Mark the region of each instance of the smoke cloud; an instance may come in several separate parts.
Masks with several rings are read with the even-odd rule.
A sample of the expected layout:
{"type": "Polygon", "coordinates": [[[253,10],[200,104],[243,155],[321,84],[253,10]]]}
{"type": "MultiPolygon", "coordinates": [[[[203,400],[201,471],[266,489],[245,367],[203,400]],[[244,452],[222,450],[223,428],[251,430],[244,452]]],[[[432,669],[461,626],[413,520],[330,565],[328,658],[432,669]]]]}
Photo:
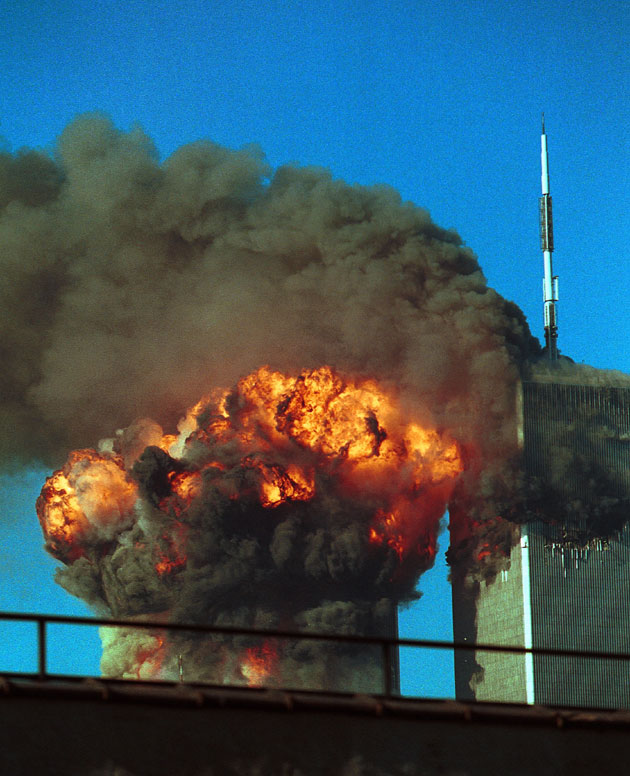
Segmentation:
{"type": "MultiPolygon", "coordinates": [[[[527,363],[541,352],[520,310],[488,287],[476,258],[455,232],[435,226],[427,212],[406,202],[390,187],[348,185],[321,169],[282,167],[272,173],[258,148],[231,151],[206,141],[184,146],[163,162],[141,129],[121,133],[103,116],[90,114],[69,124],[51,155],[29,150],[0,157],[0,233],[3,379],[0,454],[7,468],[38,461],[59,467],[71,448],[102,446],[96,459],[74,458],[59,475],[56,492],[74,493],[81,502],[82,551],[64,540],[64,527],[48,538],[48,549],[67,565],[59,575],[62,585],[100,610],[130,617],[162,612],[166,619],[268,627],[276,625],[348,632],[382,632],[397,604],[413,597],[417,576],[430,565],[439,519],[450,500],[454,542],[463,547],[475,526],[492,532],[499,504],[517,477],[516,388],[527,363]],[[173,432],[185,409],[220,387],[228,388],[264,365],[300,381],[326,363],[341,380],[374,381],[385,394],[395,396],[400,416],[455,441],[462,464],[454,490],[443,488],[441,508],[428,510],[424,547],[403,564],[387,525],[384,484],[355,499],[340,487],[349,447],[332,452],[306,443],[293,426],[295,407],[274,427],[285,434],[279,462],[260,444],[248,450],[232,439],[216,444],[217,417],[242,426],[243,392],[233,387],[228,404],[207,403],[173,448],[159,440],[173,432]],[[260,494],[279,465],[287,503],[270,521],[260,494]],[[201,477],[183,518],[176,500],[178,477],[201,477]],[[311,504],[300,497],[312,469],[318,495],[311,504]],[[107,489],[94,484],[96,469],[107,468],[107,489]],[[369,541],[370,525],[381,542],[369,541]]],[[[156,675],[164,662],[162,633],[105,634],[104,672],[113,675],[156,675]]],[[[333,674],[370,674],[370,657],[336,653],[334,666],[327,665],[320,647],[285,647],[281,667],[301,687],[323,670],[330,686],[340,686],[333,674]]],[[[198,644],[191,638],[170,643],[170,672],[179,653],[198,678],[233,677],[236,670],[220,643],[198,644]]],[[[395,435],[376,411],[366,411],[362,421],[375,459],[395,435]]],[[[273,644],[262,655],[244,640],[235,653],[250,650],[250,665],[275,661],[273,644]]],[[[423,488],[404,466],[397,472],[420,505],[423,488]]],[[[424,458],[406,431],[396,449],[424,458]]],[[[285,409],[293,401],[286,392],[278,396],[285,409]]]]}
{"type": "MultiPolygon", "coordinates": [[[[37,505],[49,551],[66,564],[56,576],[60,584],[101,611],[128,618],[152,615],[179,622],[300,630],[339,634],[394,635],[397,604],[412,599],[418,576],[433,564],[440,522],[463,463],[458,446],[447,433],[419,426],[373,381],[350,382],[325,367],[289,377],[262,367],[229,391],[201,400],[180,424],[180,436],[164,435],[153,423],[143,422],[101,443],[101,451],[75,450],[63,468],[48,479],[37,505]]],[[[103,673],[130,678],[175,677],[180,663],[187,677],[220,683],[272,683],[294,686],[360,690],[379,689],[383,680],[378,647],[346,647],[326,642],[275,642],[120,629],[103,629],[103,673]]]]}
{"type": "Polygon", "coordinates": [[[392,188],[350,186],[321,169],[283,167],[271,173],[259,148],[231,151],[206,141],[184,146],[161,164],[153,144],[140,129],[119,132],[105,116],[93,115],[77,119],[64,130],[52,155],[27,150],[0,156],[0,234],[3,373],[0,450],[6,465],[38,460],[59,466],[69,449],[86,446],[141,417],[151,417],[167,429],[211,386],[229,386],[262,364],[288,371],[328,363],[345,372],[379,377],[400,387],[412,403],[421,394],[438,424],[450,427],[460,438],[501,448],[510,432],[504,428],[520,361],[537,348],[520,311],[488,287],[475,257],[455,233],[434,225],[426,211],[404,202],[392,188]]]}

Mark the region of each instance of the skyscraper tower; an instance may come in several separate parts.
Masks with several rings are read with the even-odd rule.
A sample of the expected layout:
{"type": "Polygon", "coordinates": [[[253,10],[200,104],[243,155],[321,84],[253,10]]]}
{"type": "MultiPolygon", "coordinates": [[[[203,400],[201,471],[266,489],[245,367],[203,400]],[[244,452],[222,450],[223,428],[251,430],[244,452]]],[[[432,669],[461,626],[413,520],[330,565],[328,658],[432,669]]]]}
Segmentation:
{"type": "MultiPolygon", "coordinates": [[[[624,386],[578,385],[558,381],[523,382],[518,400],[519,434],[525,480],[530,484],[526,500],[520,502],[522,524],[514,526],[514,541],[508,557],[501,557],[503,571],[482,579],[478,569],[453,569],[453,615],[455,640],[471,643],[618,653],[630,653],[630,529],[628,523],[630,501],[630,388],[624,386]]],[[[488,652],[473,649],[455,653],[456,697],[465,699],[603,708],[630,708],[630,665],[629,661],[488,652]]]]}
{"type": "MultiPolygon", "coordinates": [[[[514,486],[513,501],[506,510],[510,519],[498,518],[511,537],[511,546],[475,545],[452,570],[454,639],[471,644],[471,649],[455,651],[456,696],[461,699],[604,708],[630,708],[630,661],[489,652],[475,649],[474,643],[630,654],[630,379],[576,366],[567,358],[564,369],[533,369],[533,377],[520,385],[515,410],[517,421],[516,443],[520,450],[522,484],[514,486]]],[[[546,356],[557,363],[557,281],[552,272],[553,237],[544,117],[541,140],[542,194],[540,201],[541,242],[545,264],[544,293],[546,356]]]]}
{"type": "Polygon", "coordinates": [[[557,342],[558,333],[556,304],[558,300],[558,277],[553,275],[552,254],[554,249],[553,236],[552,203],[549,186],[548,154],[543,112],[542,119],[541,148],[541,183],[542,195],[539,200],[541,249],[543,253],[544,267],[543,290],[544,312],[544,327],[547,357],[551,361],[556,361],[558,357],[557,342]]]}

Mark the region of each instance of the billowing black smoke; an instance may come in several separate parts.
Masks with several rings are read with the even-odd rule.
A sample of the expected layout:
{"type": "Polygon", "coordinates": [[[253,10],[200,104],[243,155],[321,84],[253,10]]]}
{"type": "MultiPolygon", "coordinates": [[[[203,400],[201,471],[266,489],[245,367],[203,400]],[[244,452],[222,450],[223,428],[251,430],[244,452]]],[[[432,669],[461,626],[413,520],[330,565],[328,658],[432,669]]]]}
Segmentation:
{"type": "MultiPolygon", "coordinates": [[[[49,551],[65,564],[56,577],[62,586],[103,612],[126,618],[149,616],[166,621],[329,633],[395,636],[397,606],[414,598],[417,579],[433,563],[442,516],[464,463],[459,448],[452,438],[403,415],[394,396],[386,396],[373,381],[348,382],[327,368],[302,372],[298,377],[287,377],[263,368],[241,380],[233,390],[199,402],[180,424],[179,437],[164,435],[156,424],[144,421],[101,443],[101,451],[73,451],[67,464],[47,481],[37,505],[49,551]]],[[[175,678],[181,662],[187,677],[219,683],[273,683],[287,686],[363,690],[381,689],[383,677],[379,647],[345,647],[327,642],[265,642],[125,630],[104,632],[103,670],[107,675],[175,678]]]]}
{"type": "Polygon", "coordinates": [[[259,150],[230,151],[206,141],[182,147],[161,164],[149,139],[139,130],[119,132],[102,116],[87,116],[74,121],[61,136],[53,157],[33,150],[0,157],[0,247],[2,303],[2,459],[9,463],[39,460],[58,466],[70,449],[88,445],[146,415],[168,427],[212,385],[229,385],[264,363],[287,371],[328,363],[343,371],[387,379],[403,390],[412,404],[420,395],[440,424],[497,451],[511,444],[512,391],[522,360],[537,348],[519,309],[488,288],[475,257],[455,233],[434,225],[426,211],[404,202],[392,188],[350,186],[320,169],[279,168],[272,176],[259,150]]]}
{"type": "MultiPolygon", "coordinates": [[[[142,494],[131,519],[128,504],[117,504],[111,536],[82,553],[56,551],[68,566],[60,575],[63,585],[101,610],[128,615],[167,612],[172,619],[267,626],[278,624],[357,632],[379,631],[399,601],[409,597],[426,560],[405,573],[404,591],[392,570],[393,542],[369,543],[369,528],[380,505],[352,508],[333,486],[317,507],[299,499],[279,508],[272,521],[258,501],[230,499],[226,482],[249,493],[254,461],[235,464],[229,477],[210,466],[200,475],[204,497],[186,509],[186,538],[175,531],[176,509],[159,509],[159,501],[171,498],[179,464],[154,440],[156,423],[171,432],[185,408],[216,387],[232,385],[264,364],[292,375],[328,364],[341,374],[374,381],[395,392],[402,412],[456,441],[465,465],[459,476],[453,513],[465,524],[456,539],[461,543],[472,529],[490,530],[501,502],[518,477],[515,391],[527,361],[541,352],[519,309],[488,287],[476,259],[455,233],[434,225],[427,212],[405,202],[391,188],[351,186],[318,169],[281,168],[272,174],[258,149],[231,151],[204,141],[183,147],[162,163],[142,131],[120,132],[103,116],[85,116],[66,128],[53,155],[30,151],[0,157],[0,234],[3,374],[1,456],[7,466],[42,460],[57,467],[71,448],[92,446],[118,428],[125,445],[104,445],[105,457],[130,448],[124,477],[142,494]],[[188,562],[170,576],[156,577],[156,547],[175,564],[185,543],[188,562]],[[287,575],[280,587],[272,579],[271,568],[287,575]]],[[[106,672],[125,674],[156,661],[162,636],[155,633],[133,648],[135,664],[107,649],[106,672]]],[[[212,666],[213,676],[234,671],[223,649],[177,644],[168,654],[186,653],[187,665],[212,666]]],[[[295,673],[316,663],[296,644],[295,673]]],[[[385,439],[366,411],[366,428],[374,433],[373,456],[385,439]]],[[[188,449],[186,471],[198,464],[188,449]]]]}

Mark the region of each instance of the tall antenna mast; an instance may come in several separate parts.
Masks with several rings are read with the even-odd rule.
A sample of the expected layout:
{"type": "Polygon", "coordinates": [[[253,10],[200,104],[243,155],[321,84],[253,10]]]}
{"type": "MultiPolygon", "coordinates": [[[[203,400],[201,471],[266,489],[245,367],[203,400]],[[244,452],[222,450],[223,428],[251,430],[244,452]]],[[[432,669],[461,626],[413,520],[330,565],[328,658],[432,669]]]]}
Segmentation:
{"type": "Polygon", "coordinates": [[[547,356],[549,360],[554,362],[558,360],[557,337],[557,319],[556,304],[558,300],[558,277],[553,275],[552,258],[553,248],[552,199],[549,192],[549,177],[548,166],[547,137],[545,133],[544,116],[543,112],[542,117],[541,150],[541,173],[542,195],[539,200],[541,250],[543,251],[544,265],[543,291],[544,309],[544,327],[547,356]]]}

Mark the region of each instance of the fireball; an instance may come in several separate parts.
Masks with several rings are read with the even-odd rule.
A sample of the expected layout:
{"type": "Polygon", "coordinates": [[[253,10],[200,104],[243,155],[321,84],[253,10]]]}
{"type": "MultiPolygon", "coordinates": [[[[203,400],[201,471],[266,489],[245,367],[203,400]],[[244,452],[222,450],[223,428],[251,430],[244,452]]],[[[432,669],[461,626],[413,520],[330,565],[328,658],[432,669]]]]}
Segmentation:
{"type": "MultiPolygon", "coordinates": [[[[438,528],[464,463],[458,445],[448,432],[420,421],[426,414],[404,412],[395,392],[370,379],[342,376],[327,366],[290,375],[262,367],[239,381],[232,389],[212,391],[186,412],[176,434],[162,434],[157,424],[143,418],[138,428],[122,431],[106,445],[111,452],[83,450],[72,453],[64,467],[47,479],[37,505],[49,552],[70,567],[82,556],[88,558],[92,574],[99,575],[104,603],[117,613],[135,616],[176,608],[181,596],[214,614],[203,616],[217,622],[253,622],[273,597],[287,627],[318,619],[330,603],[325,596],[365,597],[352,629],[357,630],[376,602],[402,594],[434,560],[438,528]],[[141,452],[138,439],[151,441],[141,452]]],[[[232,678],[257,687],[282,674],[283,649],[265,644],[236,657],[232,678]]],[[[164,670],[160,655],[182,650],[162,637],[132,654],[124,673],[147,676],[164,670]]],[[[228,663],[226,650],[215,649],[206,660],[216,664],[216,674],[202,666],[202,674],[215,678],[228,663]]],[[[66,586],[73,591],[85,566],[68,574],[66,586]]],[[[343,602],[336,611],[345,612],[350,604],[343,602]]],[[[185,617],[195,616],[196,609],[188,608],[185,617]]]]}

